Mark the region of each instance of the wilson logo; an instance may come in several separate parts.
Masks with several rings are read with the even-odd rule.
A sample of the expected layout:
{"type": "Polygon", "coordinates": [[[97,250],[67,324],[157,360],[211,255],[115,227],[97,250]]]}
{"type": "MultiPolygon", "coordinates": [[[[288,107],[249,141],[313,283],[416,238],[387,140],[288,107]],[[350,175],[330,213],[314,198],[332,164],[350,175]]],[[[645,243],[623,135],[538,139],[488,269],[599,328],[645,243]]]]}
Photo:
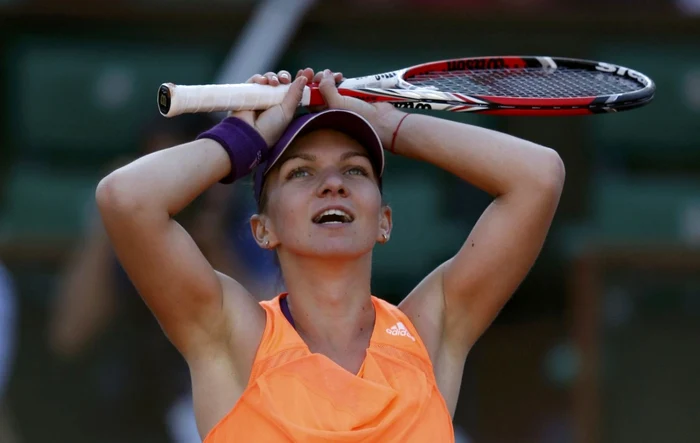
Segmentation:
{"type": "Polygon", "coordinates": [[[481,59],[477,59],[455,60],[447,62],[448,70],[457,70],[461,71],[465,70],[484,69],[501,69],[506,67],[505,61],[501,58],[485,58],[481,59]]]}

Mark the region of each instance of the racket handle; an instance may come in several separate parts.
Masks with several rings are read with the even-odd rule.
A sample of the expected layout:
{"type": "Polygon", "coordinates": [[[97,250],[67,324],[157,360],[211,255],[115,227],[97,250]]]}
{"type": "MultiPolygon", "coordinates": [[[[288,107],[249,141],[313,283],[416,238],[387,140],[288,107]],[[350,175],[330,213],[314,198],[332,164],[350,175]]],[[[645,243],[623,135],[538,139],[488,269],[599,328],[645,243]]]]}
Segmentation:
{"type": "MultiPolygon", "coordinates": [[[[266,85],[246,84],[198,85],[190,86],[165,83],[160,86],[158,94],[158,105],[160,113],[166,117],[172,117],[186,113],[203,113],[250,110],[259,111],[267,109],[281,103],[289,88],[289,85],[270,86],[266,85]]],[[[311,95],[310,89],[307,85],[304,89],[300,106],[309,106],[311,95]]]]}

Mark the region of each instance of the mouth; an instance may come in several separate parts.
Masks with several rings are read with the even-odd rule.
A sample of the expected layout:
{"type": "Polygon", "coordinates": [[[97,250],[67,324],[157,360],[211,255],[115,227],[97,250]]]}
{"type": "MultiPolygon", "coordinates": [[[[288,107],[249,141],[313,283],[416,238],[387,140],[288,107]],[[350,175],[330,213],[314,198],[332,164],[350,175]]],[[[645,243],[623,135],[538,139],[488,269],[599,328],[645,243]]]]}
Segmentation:
{"type": "Polygon", "coordinates": [[[316,215],[312,220],[313,223],[323,225],[330,225],[345,224],[350,223],[354,220],[354,216],[349,212],[343,209],[339,208],[332,208],[323,210],[316,215]]]}

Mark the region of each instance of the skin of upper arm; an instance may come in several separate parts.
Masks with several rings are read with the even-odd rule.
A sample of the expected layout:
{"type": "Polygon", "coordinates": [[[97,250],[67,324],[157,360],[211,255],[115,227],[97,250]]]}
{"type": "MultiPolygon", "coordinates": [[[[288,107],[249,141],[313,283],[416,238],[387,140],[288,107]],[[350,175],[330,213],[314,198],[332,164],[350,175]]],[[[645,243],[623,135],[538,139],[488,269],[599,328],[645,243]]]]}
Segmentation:
{"type": "Polygon", "coordinates": [[[457,402],[453,392],[458,392],[463,366],[470,349],[492,322],[530,270],[541,250],[557,206],[563,185],[563,165],[553,161],[551,174],[542,174],[551,178],[526,189],[496,198],[482,215],[458,253],[440,266],[422,281],[399,306],[408,315],[424,342],[431,357],[440,389],[452,411],[457,402]]]}
{"type": "Polygon", "coordinates": [[[123,196],[103,181],[97,191],[98,206],[106,229],[114,249],[123,267],[142,298],[156,317],[167,336],[188,361],[212,350],[219,350],[236,353],[236,349],[228,349],[232,339],[237,342],[236,336],[250,332],[250,319],[260,319],[260,307],[244,288],[221,274],[216,273],[187,232],[167,214],[149,210],[123,196]]]}

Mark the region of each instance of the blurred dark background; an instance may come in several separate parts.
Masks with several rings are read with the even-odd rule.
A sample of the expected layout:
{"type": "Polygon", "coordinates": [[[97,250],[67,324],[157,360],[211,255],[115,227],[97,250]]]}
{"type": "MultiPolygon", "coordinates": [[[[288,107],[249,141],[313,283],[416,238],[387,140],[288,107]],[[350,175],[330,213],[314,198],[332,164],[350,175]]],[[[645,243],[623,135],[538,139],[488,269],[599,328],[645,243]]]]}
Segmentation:
{"type": "MultiPolygon", "coordinates": [[[[252,53],[266,69],[331,68],[349,77],[396,69],[437,59],[489,55],[551,55],[602,60],[639,70],[657,81],[657,97],[650,106],[617,115],[564,118],[523,118],[468,115],[435,115],[510,133],[557,149],[567,166],[567,181],[560,208],[540,260],[499,317],[468,358],[455,424],[461,442],[627,443],[700,441],[700,44],[700,0],[370,0],[301,2],[271,1],[259,29],[278,29],[294,8],[308,8],[281,42],[253,37],[248,44],[280,46],[274,54],[252,53]]],[[[197,84],[241,80],[229,56],[264,5],[253,0],[111,0],[0,0],[0,442],[192,442],[186,370],[113,258],[94,212],[94,189],[99,179],[118,165],[144,153],[190,139],[215,121],[210,115],[166,120],[157,113],[156,90],[161,83],[197,84]]],[[[375,251],[374,293],[396,303],[434,267],[453,254],[489,201],[486,195],[432,167],[390,155],[385,188],[397,222],[391,242],[375,251]]],[[[181,217],[213,264],[246,282],[263,298],[274,295],[275,276],[266,257],[247,239],[246,220],[253,209],[248,184],[212,189],[181,217]]]]}

